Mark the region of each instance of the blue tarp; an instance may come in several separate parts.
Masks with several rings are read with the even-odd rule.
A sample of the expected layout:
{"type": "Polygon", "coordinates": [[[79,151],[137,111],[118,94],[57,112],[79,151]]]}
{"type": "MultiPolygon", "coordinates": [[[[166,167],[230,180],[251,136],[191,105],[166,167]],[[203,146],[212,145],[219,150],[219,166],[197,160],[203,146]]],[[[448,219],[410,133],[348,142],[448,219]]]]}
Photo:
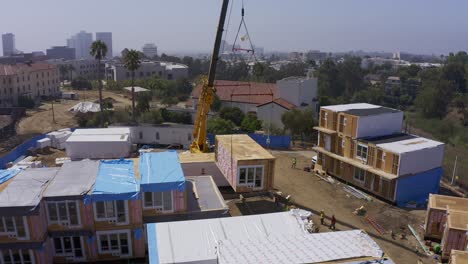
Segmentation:
{"type": "Polygon", "coordinates": [[[21,170],[19,169],[10,169],[6,170],[0,170],[0,184],[1,184],[7,181],[17,175],[21,170]]]}
{"type": "Polygon", "coordinates": [[[156,228],[156,224],[154,223],[150,223],[152,224],[147,224],[147,228],[148,248],[148,255],[149,263],[152,264],[158,264],[160,263],[159,259],[158,248],[157,239],[156,228]]]}
{"type": "Polygon", "coordinates": [[[167,152],[151,153],[142,153],[140,157],[139,170],[141,178],[141,190],[144,192],[158,192],[174,190],[185,191],[185,178],[180,163],[177,152],[173,151],[165,151],[167,152]]]}
{"type": "Polygon", "coordinates": [[[134,164],[132,160],[127,160],[121,159],[119,160],[109,160],[101,161],[100,164],[93,191],[84,200],[99,201],[130,200],[139,199],[140,188],[139,181],[135,178],[134,169],[134,164]]]}
{"type": "Polygon", "coordinates": [[[405,207],[409,205],[413,206],[422,207],[426,206],[428,198],[430,193],[435,194],[439,193],[439,186],[443,171],[441,167],[430,170],[410,176],[400,178],[397,180],[396,195],[396,201],[397,205],[401,207],[405,207]]]}
{"type": "Polygon", "coordinates": [[[37,139],[38,140],[45,138],[45,135],[41,135],[34,137],[25,142],[18,146],[7,154],[1,157],[0,158],[0,169],[5,168],[6,164],[10,162],[12,162],[16,160],[27,152],[28,149],[32,148],[36,148],[37,143],[37,139]]]}

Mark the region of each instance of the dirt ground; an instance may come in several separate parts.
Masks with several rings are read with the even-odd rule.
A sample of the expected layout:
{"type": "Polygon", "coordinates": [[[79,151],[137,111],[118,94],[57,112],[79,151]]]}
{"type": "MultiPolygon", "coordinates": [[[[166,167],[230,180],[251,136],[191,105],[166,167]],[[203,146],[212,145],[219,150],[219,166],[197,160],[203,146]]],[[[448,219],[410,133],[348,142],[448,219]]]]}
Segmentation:
{"type": "MultiPolygon", "coordinates": [[[[80,102],[87,101],[94,101],[98,100],[98,91],[91,90],[93,91],[76,91],[80,96],[80,100],[61,100],[58,102],[54,103],[55,123],[53,122],[52,113],[52,105],[49,103],[44,103],[38,108],[27,111],[27,116],[20,121],[17,126],[17,134],[19,135],[36,134],[45,133],[63,128],[76,127],[77,123],[72,113],[67,110],[73,106],[80,102]]],[[[114,108],[123,108],[131,105],[131,100],[130,100],[122,95],[106,91],[104,91],[103,94],[104,99],[109,97],[115,100],[114,108]]]]}
{"type": "MultiPolygon", "coordinates": [[[[417,263],[419,259],[424,263],[438,263],[430,257],[426,256],[407,226],[410,224],[421,233],[424,220],[425,210],[407,210],[398,208],[375,198],[370,202],[356,198],[343,190],[344,183],[337,181],[333,184],[322,180],[310,172],[306,172],[301,169],[310,165],[310,158],[314,155],[312,151],[274,151],[273,154],[277,157],[275,170],[275,188],[292,196],[292,202],[314,213],[314,223],[320,223],[318,216],[319,210],[324,210],[327,217],[325,224],[329,225],[329,218],[334,214],[337,220],[337,230],[361,229],[367,232],[379,245],[389,257],[393,259],[395,263],[417,263]],[[387,231],[382,236],[365,220],[366,216],[371,217],[387,231]],[[355,215],[352,211],[363,205],[367,211],[364,216],[355,215]],[[293,157],[297,157],[297,169],[291,169],[291,161],[293,157]],[[406,233],[406,239],[399,238],[402,233],[406,233]],[[392,230],[396,235],[394,240],[390,234],[392,230]]],[[[228,202],[232,215],[258,214],[272,212],[280,210],[269,197],[251,197],[244,204],[237,200],[232,200],[228,202]]],[[[327,226],[320,226],[320,232],[330,232],[327,226]]]]}

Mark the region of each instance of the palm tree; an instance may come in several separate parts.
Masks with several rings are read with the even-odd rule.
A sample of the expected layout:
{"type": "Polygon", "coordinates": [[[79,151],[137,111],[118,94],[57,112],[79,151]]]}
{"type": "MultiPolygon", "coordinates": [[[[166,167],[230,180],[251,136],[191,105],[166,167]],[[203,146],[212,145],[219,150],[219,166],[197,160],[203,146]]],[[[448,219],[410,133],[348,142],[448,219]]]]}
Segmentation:
{"type": "Polygon", "coordinates": [[[140,67],[141,61],[141,55],[139,51],[133,49],[131,50],[130,50],[124,55],[123,60],[126,69],[130,71],[131,71],[131,84],[132,90],[131,88],[132,96],[132,119],[134,123],[135,121],[135,96],[134,85],[135,71],[140,67]]]}
{"type": "Polygon", "coordinates": [[[64,82],[69,70],[67,65],[63,64],[61,65],[59,65],[59,70],[61,77],[62,82],[64,82]]]}
{"type": "Polygon", "coordinates": [[[71,64],[69,64],[68,67],[68,69],[67,69],[70,75],[70,83],[72,82],[73,72],[75,69],[75,67],[71,64]]]}
{"type": "Polygon", "coordinates": [[[107,51],[107,47],[105,43],[102,41],[98,40],[93,42],[90,48],[90,53],[98,62],[98,70],[99,96],[99,100],[101,115],[101,125],[102,127],[103,108],[102,87],[103,89],[101,74],[101,60],[106,57],[107,51]]]}

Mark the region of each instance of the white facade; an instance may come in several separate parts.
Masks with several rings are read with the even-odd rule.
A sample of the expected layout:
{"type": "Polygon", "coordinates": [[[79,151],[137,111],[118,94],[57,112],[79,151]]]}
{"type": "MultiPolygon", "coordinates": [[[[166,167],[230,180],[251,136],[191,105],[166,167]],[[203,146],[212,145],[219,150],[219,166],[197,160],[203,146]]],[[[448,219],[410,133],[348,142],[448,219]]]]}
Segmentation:
{"type": "Polygon", "coordinates": [[[430,139],[419,137],[415,137],[415,138],[399,141],[389,143],[377,144],[377,147],[381,148],[384,150],[400,155],[399,162],[399,168],[398,175],[402,175],[415,174],[437,168],[442,166],[444,154],[444,144],[430,139]]]}
{"type": "Polygon", "coordinates": [[[19,96],[25,96],[38,101],[43,97],[58,96],[60,93],[59,87],[60,81],[59,73],[57,67],[54,65],[42,63],[28,65],[26,64],[4,65],[0,65],[0,106],[4,107],[8,107],[17,105],[19,96]]]}
{"type": "MultiPolygon", "coordinates": [[[[188,67],[185,65],[173,63],[163,62],[147,61],[143,61],[141,64],[139,69],[135,71],[135,79],[145,79],[149,78],[154,75],[158,76],[163,79],[172,80],[188,77],[188,67]]],[[[130,80],[131,78],[131,72],[125,68],[124,64],[120,63],[107,63],[105,67],[106,75],[106,79],[115,81],[130,80]]]]}
{"type": "Polygon", "coordinates": [[[257,118],[265,123],[269,123],[273,124],[277,127],[279,128],[283,128],[284,126],[281,120],[282,115],[289,110],[284,107],[277,104],[273,102],[266,104],[257,107],[257,118]]]}
{"type": "Polygon", "coordinates": [[[153,43],[146,43],[148,44],[144,44],[143,48],[142,46],[142,51],[144,55],[150,58],[157,56],[157,46],[153,43]]]}
{"type": "Polygon", "coordinates": [[[11,33],[5,33],[7,34],[2,34],[3,56],[10,56],[16,53],[15,40],[15,35],[11,33]]]}
{"type": "Polygon", "coordinates": [[[160,144],[164,145],[177,144],[181,144],[186,149],[188,149],[192,141],[193,125],[171,124],[160,124],[162,125],[146,126],[142,126],[130,127],[131,135],[131,140],[133,144],[160,144]]]}
{"type": "Polygon", "coordinates": [[[359,116],[358,120],[356,136],[358,138],[373,136],[372,137],[387,135],[390,135],[395,133],[399,133],[402,131],[403,121],[403,111],[399,111],[394,113],[387,113],[375,115],[363,116],[359,116]]]}
{"type": "MultiPolygon", "coordinates": [[[[97,60],[93,59],[86,59],[66,60],[62,60],[48,60],[49,63],[57,65],[71,65],[75,69],[71,73],[73,79],[80,77],[90,80],[96,80],[100,77],[98,73],[98,64],[97,60]]],[[[105,63],[101,62],[101,70],[102,76],[104,76],[105,70],[105,63]]],[[[70,76],[70,73],[66,74],[70,76]]]]}
{"type": "Polygon", "coordinates": [[[284,79],[277,81],[276,85],[277,84],[279,95],[278,97],[288,101],[299,107],[302,106],[313,106],[317,98],[318,88],[318,78],[307,78],[293,77],[289,77],[284,79]]]}
{"type": "Polygon", "coordinates": [[[113,53],[112,36],[112,32],[96,32],[96,40],[99,40],[105,43],[107,47],[107,51],[106,58],[110,59],[113,57],[113,53]]]}
{"type": "Polygon", "coordinates": [[[84,58],[89,58],[91,57],[90,52],[90,48],[93,41],[93,37],[92,33],[88,33],[84,31],[80,31],[80,32],[74,35],[69,39],[67,39],[67,46],[70,48],[74,48],[75,50],[75,58],[79,59],[84,58]]]}
{"type": "Polygon", "coordinates": [[[107,159],[124,158],[129,156],[131,150],[130,129],[128,128],[105,128],[103,129],[79,129],[75,130],[65,143],[67,156],[72,160],[77,160],[89,158],[90,159],[107,159]]]}

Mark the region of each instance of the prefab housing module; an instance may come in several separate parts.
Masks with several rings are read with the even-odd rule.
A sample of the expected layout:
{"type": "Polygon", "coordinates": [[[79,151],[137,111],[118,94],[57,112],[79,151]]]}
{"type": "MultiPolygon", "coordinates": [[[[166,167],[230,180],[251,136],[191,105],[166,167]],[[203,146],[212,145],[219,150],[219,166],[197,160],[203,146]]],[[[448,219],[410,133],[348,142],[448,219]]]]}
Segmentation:
{"type": "Polygon", "coordinates": [[[258,144],[251,138],[247,135],[220,135],[215,137],[215,157],[217,165],[235,192],[245,192],[269,190],[273,188],[275,157],[258,144]]]}
{"type": "Polygon", "coordinates": [[[66,154],[73,160],[77,160],[89,158],[90,159],[105,159],[124,158],[129,156],[131,149],[130,128],[105,128],[103,129],[76,129],[66,142],[66,154]]]}
{"type": "Polygon", "coordinates": [[[463,198],[450,196],[431,194],[429,198],[425,221],[425,238],[436,239],[442,239],[447,217],[447,211],[449,207],[453,210],[462,211],[468,212],[468,198],[463,198]]]}
{"type": "Polygon", "coordinates": [[[468,211],[460,211],[450,210],[450,205],[449,207],[447,218],[447,222],[445,228],[444,233],[441,244],[442,250],[442,259],[448,259],[452,250],[467,250],[468,242],[468,211]]]}
{"type": "Polygon", "coordinates": [[[449,264],[461,264],[468,263],[468,251],[466,251],[452,250],[451,254],[450,255],[450,259],[449,264]]]}

